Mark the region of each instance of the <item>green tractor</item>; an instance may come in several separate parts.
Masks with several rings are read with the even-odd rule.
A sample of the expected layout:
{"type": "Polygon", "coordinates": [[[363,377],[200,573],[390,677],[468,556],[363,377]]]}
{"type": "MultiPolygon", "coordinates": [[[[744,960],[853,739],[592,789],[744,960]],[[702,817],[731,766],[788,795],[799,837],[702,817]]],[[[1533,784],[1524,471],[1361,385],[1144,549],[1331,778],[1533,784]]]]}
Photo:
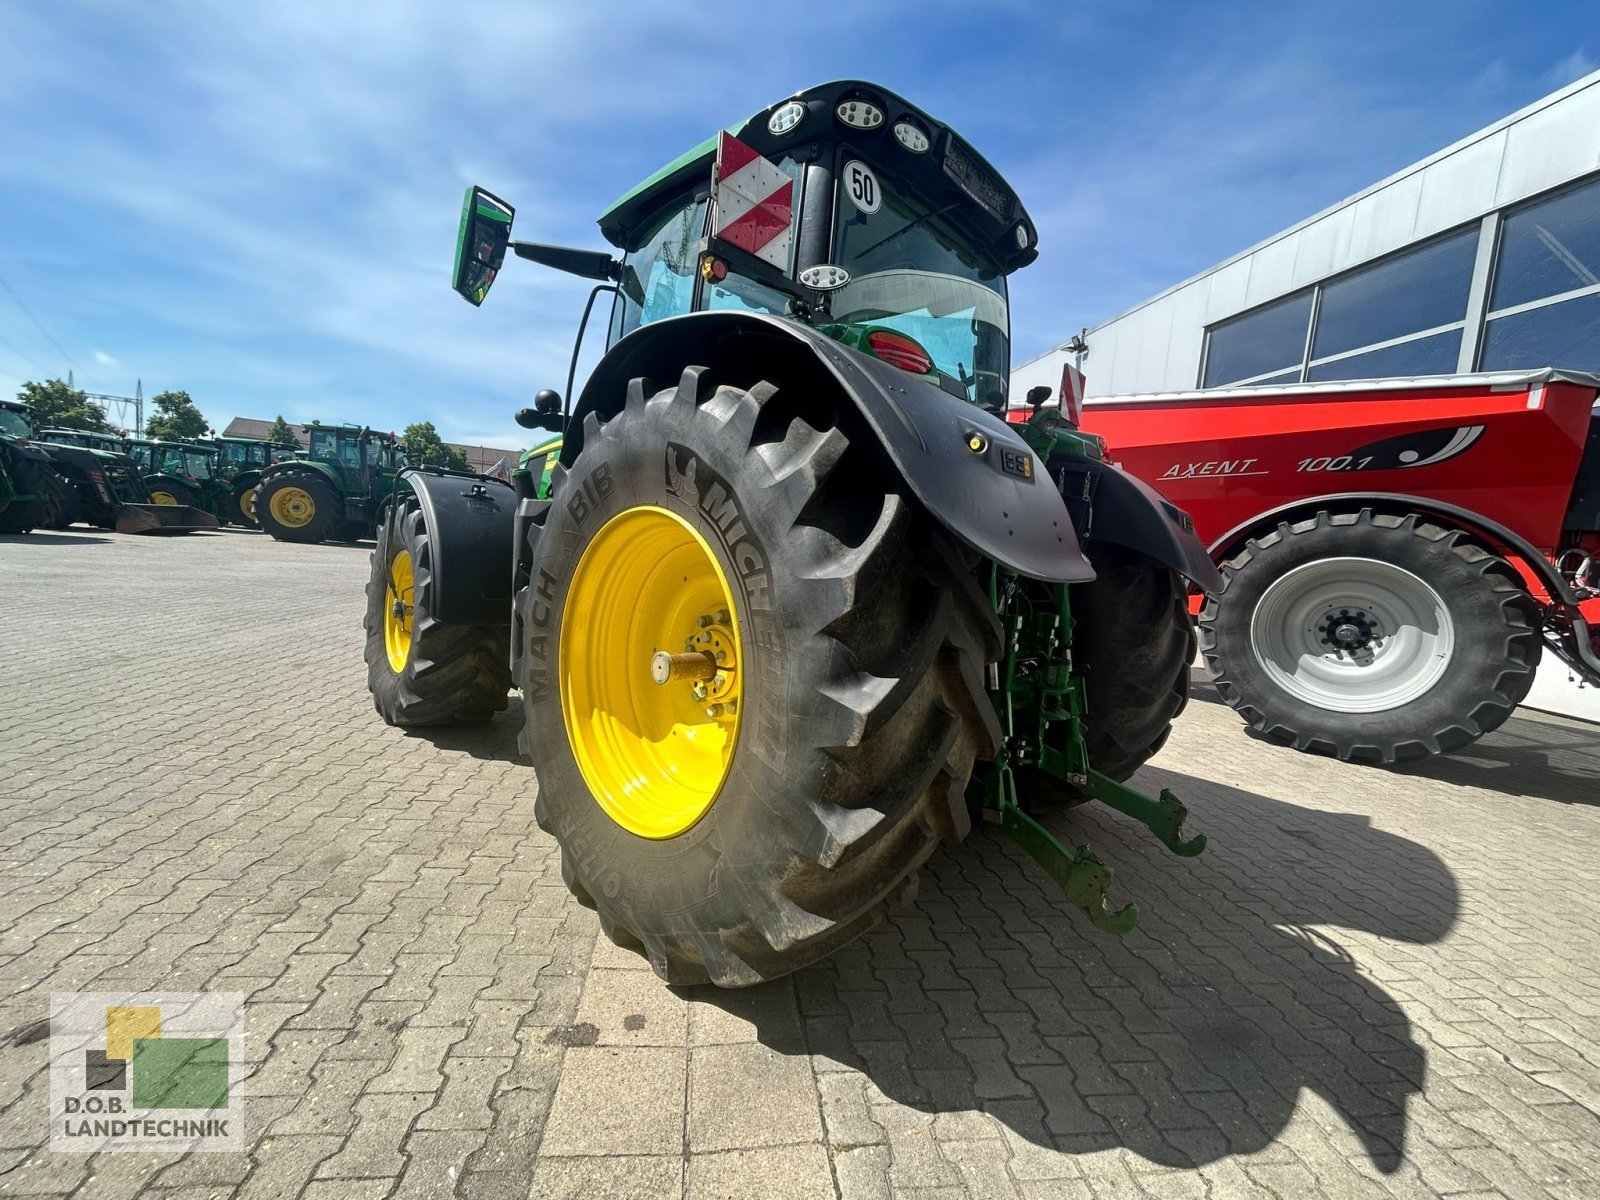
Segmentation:
{"type": "Polygon", "coordinates": [[[215,529],[219,525],[216,517],[196,507],[154,503],[145,484],[142,469],[124,451],[127,442],[121,436],[67,428],[39,430],[38,439],[46,444],[57,469],[75,492],[57,527],[62,528],[80,521],[99,528],[115,529],[118,533],[164,535],[215,529]]]}
{"type": "Polygon", "coordinates": [[[193,442],[161,439],[129,438],[127,442],[129,455],[144,473],[144,481],[154,504],[190,507],[209,514],[221,523],[228,523],[223,500],[232,493],[230,487],[214,475],[217,452],[214,447],[193,442]]]}
{"type": "Polygon", "coordinates": [[[272,464],[292,458],[299,447],[274,443],[259,439],[231,436],[217,436],[205,443],[218,450],[213,465],[217,479],[228,486],[230,491],[219,499],[223,514],[231,524],[248,527],[257,525],[255,513],[255,498],[262,471],[272,464]]]}
{"type": "Polygon", "coordinates": [[[611,255],[510,240],[513,208],[478,187],[468,190],[458,238],[455,290],[481,304],[507,253],[594,280],[611,302],[608,349],[575,399],[544,392],[518,423],[564,434],[547,499],[528,468],[511,483],[420,468],[404,472],[372,557],[364,651],[377,712],[401,727],[487,719],[519,691],[525,748],[537,774],[536,820],[561,846],[565,881],[611,936],[674,984],[748,985],[793,971],[855,938],[913,892],[918,870],[941,843],[960,843],[978,819],[1017,841],[1101,930],[1132,929],[1139,909],[1108,904],[1112,871],[1086,846],[1063,846],[1036,818],[1041,810],[1097,799],[1143,823],[1177,855],[1198,854],[1205,839],[1184,837],[1185,807],[1169,792],[1150,799],[1124,782],[1161,747],[1185,702],[1195,642],[1186,597],[1220,582],[1186,515],[1116,467],[1042,387],[1020,427],[1005,421],[1009,365],[1008,276],[1037,257],[1035,228],[1011,186],[952,129],[876,84],[840,81],[786,98],[658,170],[599,218],[611,255]]]}
{"type": "Polygon", "coordinates": [[[277,540],[293,542],[356,541],[371,535],[398,472],[407,465],[395,435],[375,432],[369,428],[313,422],[307,428],[309,446],[305,456],[277,463],[261,471],[253,506],[257,523],[277,540]]]}
{"type": "Polygon", "coordinates": [[[31,408],[13,401],[0,401],[0,533],[11,534],[27,533],[37,528],[57,528],[69,510],[74,498],[71,484],[58,472],[48,450],[35,442],[31,408]]]}

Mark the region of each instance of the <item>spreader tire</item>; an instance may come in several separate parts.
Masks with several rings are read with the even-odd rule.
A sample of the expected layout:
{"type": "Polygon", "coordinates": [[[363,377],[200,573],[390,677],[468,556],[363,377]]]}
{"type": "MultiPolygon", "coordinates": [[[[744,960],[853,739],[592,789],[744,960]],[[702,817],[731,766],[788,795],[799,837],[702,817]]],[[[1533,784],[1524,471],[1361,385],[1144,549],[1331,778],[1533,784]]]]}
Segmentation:
{"type": "Polygon", "coordinates": [[[1513,568],[1462,534],[1411,515],[1376,514],[1366,510],[1287,522],[1253,539],[1225,565],[1223,594],[1207,601],[1200,620],[1200,646],[1221,696],[1254,729],[1275,742],[1353,762],[1390,764],[1458,750],[1500,725],[1528,694],[1541,653],[1540,612],[1513,568]]]}
{"type": "Polygon", "coordinates": [[[510,677],[507,665],[508,630],[505,626],[446,625],[434,618],[434,555],[422,513],[412,504],[400,518],[395,536],[391,538],[388,525],[381,529],[371,560],[364,625],[366,636],[364,653],[375,710],[391,725],[409,727],[483,722],[507,707],[510,677]],[[393,607],[397,598],[411,610],[397,617],[393,607]]]}
{"type": "Polygon", "coordinates": [[[963,793],[976,755],[995,752],[999,729],[983,687],[983,665],[998,656],[1000,630],[966,556],[915,505],[846,406],[764,384],[714,387],[702,368],[689,368],[675,389],[632,382],[624,409],[604,424],[587,417],[581,456],[553,476],[553,501],[532,540],[531,578],[518,594],[514,676],[525,697],[525,746],[538,773],[537,821],[561,843],[564,879],[616,943],[638,951],[670,983],[745,986],[786,974],[822,957],[877,923],[888,903],[910,896],[918,869],[941,841],[959,842],[971,828],[963,793]],[[706,685],[735,689],[737,724],[712,690],[703,709],[684,680],[653,683],[652,647],[688,658],[699,643],[732,668],[706,685]]]}
{"type": "MultiPolygon", "coordinates": [[[[1190,670],[1196,647],[1194,624],[1187,607],[1187,585],[1172,569],[1130,549],[1097,540],[1087,548],[1097,578],[1070,588],[1069,595],[1075,627],[1072,649],[1074,664],[1084,677],[1086,690],[1085,743],[1089,766],[1118,781],[1124,781],[1161,749],[1188,700],[1190,670]]],[[[1088,798],[1075,788],[1036,768],[1018,770],[1019,799],[1029,807],[1064,807],[1083,803],[1088,798]]]]}
{"type": "Polygon", "coordinates": [[[324,542],[333,535],[342,521],[343,507],[342,499],[323,477],[311,471],[287,471],[263,481],[257,489],[255,509],[257,520],[261,527],[279,541],[312,544],[324,542]]]}

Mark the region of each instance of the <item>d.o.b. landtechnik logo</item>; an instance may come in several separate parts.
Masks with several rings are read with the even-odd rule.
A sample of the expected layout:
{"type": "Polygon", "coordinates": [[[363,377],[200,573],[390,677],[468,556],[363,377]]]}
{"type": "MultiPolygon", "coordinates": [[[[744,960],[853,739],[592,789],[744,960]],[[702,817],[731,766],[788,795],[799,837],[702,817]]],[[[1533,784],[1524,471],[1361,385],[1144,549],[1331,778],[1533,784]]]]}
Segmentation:
{"type": "Polygon", "coordinates": [[[237,993],[66,993],[52,994],[50,1034],[50,1100],[51,1148],[56,1151],[151,1150],[237,1151],[244,1148],[241,1105],[237,1094],[243,1071],[244,997],[237,993]]]}

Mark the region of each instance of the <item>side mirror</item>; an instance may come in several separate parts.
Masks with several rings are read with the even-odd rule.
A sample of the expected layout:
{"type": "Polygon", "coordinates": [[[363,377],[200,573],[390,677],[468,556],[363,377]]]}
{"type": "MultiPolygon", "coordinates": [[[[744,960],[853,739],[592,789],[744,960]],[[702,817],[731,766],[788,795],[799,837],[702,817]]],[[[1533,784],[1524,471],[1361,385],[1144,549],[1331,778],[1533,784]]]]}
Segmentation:
{"type": "Polygon", "coordinates": [[[481,305],[502,265],[509,240],[515,210],[510,205],[477,186],[471,186],[465,196],[458,235],[453,283],[454,290],[474,306],[481,305]]]}
{"type": "Polygon", "coordinates": [[[1029,389],[1026,395],[1027,405],[1036,411],[1051,399],[1053,394],[1049,387],[1041,385],[1029,389]]]}

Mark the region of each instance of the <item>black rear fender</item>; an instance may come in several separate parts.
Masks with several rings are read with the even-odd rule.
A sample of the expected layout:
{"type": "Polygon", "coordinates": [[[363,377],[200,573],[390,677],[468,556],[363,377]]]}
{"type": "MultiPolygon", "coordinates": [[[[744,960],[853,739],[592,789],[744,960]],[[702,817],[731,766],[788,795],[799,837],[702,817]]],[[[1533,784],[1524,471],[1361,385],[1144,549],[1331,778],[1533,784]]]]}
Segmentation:
{"type": "Polygon", "coordinates": [[[1054,582],[1082,582],[1093,578],[1093,569],[1081,551],[1067,509],[1033,450],[999,418],[904,372],[855,351],[794,320],[756,313],[703,312],[653,323],[625,336],[602,359],[582,391],[567,430],[560,461],[570,465],[582,449],[584,418],[592,411],[604,421],[622,410],[630,380],[643,377],[657,387],[675,386],[686,367],[706,366],[714,383],[748,388],[761,381],[809,395],[841,395],[853,404],[916,500],[950,532],[980,554],[1019,574],[1054,582]]]}
{"type": "Polygon", "coordinates": [[[495,477],[436,473],[410,467],[395,480],[402,509],[413,495],[423,515],[433,555],[433,615],[446,624],[509,626],[511,619],[514,526],[517,498],[512,486],[495,477]]]}
{"type": "Polygon", "coordinates": [[[1078,458],[1052,459],[1052,466],[1066,495],[1084,495],[1087,527],[1079,525],[1093,562],[1095,542],[1104,542],[1129,548],[1179,573],[1205,592],[1216,594],[1221,590],[1221,577],[1204,544],[1198,539],[1188,514],[1168,501],[1147,483],[1110,463],[1078,458]]]}

